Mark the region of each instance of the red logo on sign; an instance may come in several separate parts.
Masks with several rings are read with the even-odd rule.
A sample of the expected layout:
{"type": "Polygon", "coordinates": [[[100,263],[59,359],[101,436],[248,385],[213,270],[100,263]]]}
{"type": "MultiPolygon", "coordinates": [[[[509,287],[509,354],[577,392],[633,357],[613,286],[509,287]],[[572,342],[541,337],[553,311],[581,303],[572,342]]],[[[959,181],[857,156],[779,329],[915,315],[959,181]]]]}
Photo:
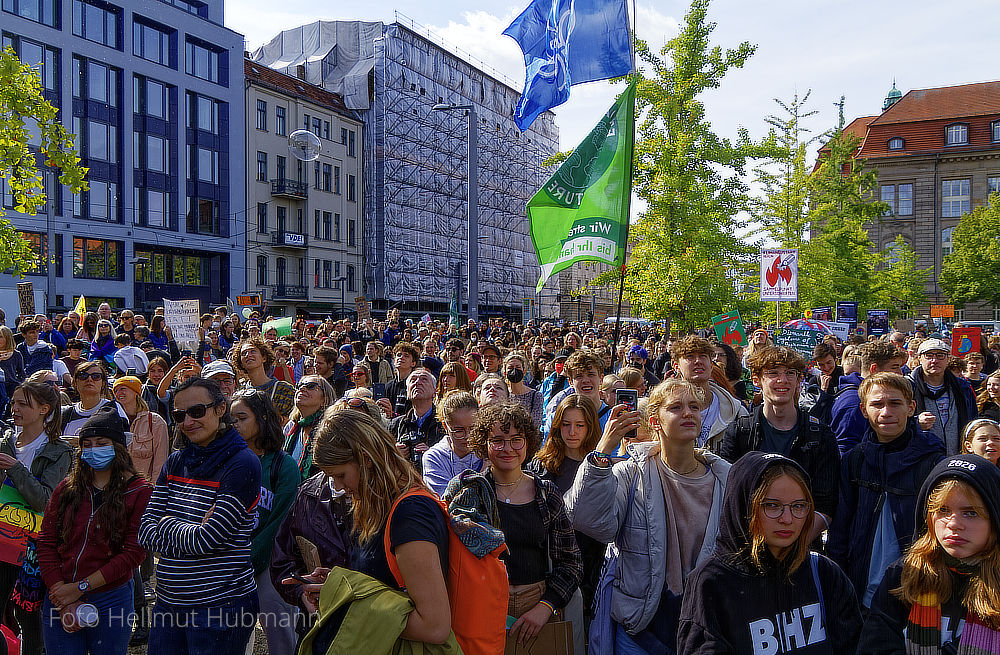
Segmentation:
{"type": "Polygon", "coordinates": [[[779,256],[774,259],[772,264],[766,272],[766,280],[769,286],[775,286],[780,278],[784,280],[786,284],[790,284],[792,279],[792,272],[790,267],[786,265],[782,266],[780,263],[781,257],[779,256]]]}
{"type": "Polygon", "coordinates": [[[733,322],[726,326],[723,338],[724,343],[731,346],[735,344],[740,345],[742,341],[742,336],[737,327],[737,323],[733,322]]]}

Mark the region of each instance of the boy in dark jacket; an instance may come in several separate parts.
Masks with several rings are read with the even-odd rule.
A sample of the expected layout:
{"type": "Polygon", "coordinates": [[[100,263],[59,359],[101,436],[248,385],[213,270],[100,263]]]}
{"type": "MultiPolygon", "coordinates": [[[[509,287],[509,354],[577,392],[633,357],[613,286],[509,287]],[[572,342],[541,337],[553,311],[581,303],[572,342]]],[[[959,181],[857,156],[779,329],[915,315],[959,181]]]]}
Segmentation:
{"type": "Polygon", "coordinates": [[[839,502],[827,543],[829,555],[840,565],[851,580],[863,605],[868,608],[887,568],[909,547],[913,531],[917,492],[928,473],[946,454],[940,439],[921,430],[913,418],[915,407],[912,388],[906,378],[894,373],[875,373],[863,381],[859,390],[862,412],[870,425],[862,440],[841,462],[839,502]]]}
{"type": "Polygon", "coordinates": [[[51,370],[54,356],[51,347],[48,343],[39,340],[40,326],[36,321],[30,320],[22,323],[19,329],[24,340],[16,348],[22,357],[24,365],[25,378],[40,370],[51,370]]]}
{"type": "Polygon", "coordinates": [[[859,349],[861,360],[861,368],[860,375],[856,374],[841,377],[838,393],[832,405],[830,426],[837,442],[841,456],[845,456],[860,441],[868,426],[868,422],[861,413],[859,389],[862,380],[877,372],[901,373],[901,368],[905,360],[905,354],[892,343],[883,341],[874,341],[862,345],[859,349]]]}

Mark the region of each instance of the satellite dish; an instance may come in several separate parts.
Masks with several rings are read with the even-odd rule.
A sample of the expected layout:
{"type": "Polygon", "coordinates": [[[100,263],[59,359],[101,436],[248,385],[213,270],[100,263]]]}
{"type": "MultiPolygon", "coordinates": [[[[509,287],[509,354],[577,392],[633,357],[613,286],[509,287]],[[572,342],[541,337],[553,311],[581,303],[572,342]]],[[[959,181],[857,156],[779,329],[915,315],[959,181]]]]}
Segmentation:
{"type": "Polygon", "coordinates": [[[311,161],[315,160],[319,157],[321,149],[321,140],[312,132],[305,129],[299,129],[288,136],[288,148],[290,153],[297,159],[301,161],[311,161]]]}

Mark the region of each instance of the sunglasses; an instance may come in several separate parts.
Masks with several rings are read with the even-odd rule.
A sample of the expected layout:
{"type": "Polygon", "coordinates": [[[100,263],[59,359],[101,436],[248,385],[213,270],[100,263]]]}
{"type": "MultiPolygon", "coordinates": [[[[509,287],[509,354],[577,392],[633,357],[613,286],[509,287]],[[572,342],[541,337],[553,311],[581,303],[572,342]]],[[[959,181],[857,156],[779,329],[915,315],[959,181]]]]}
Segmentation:
{"type": "Polygon", "coordinates": [[[360,378],[365,376],[366,374],[362,372],[355,372],[351,373],[351,378],[360,378]]]}
{"type": "Polygon", "coordinates": [[[348,407],[352,409],[363,409],[367,410],[367,405],[364,399],[359,397],[351,397],[346,400],[348,407]]]}
{"type": "Polygon", "coordinates": [[[76,374],[76,378],[80,380],[84,380],[88,379],[93,380],[100,380],[104,379],[104,374],[101,372],[94,372],[88,373],[85,372],[76,374]]]}
{"type": "Polygon", "coordinates": [[[176,409],[171,411],[171,416],[175,423],[182,423],[187,415],[195,419],[203,418],[206,414],[208,409],[216,407],[218,403],[210,403],[208,404],[200,403],[191,406],[185,409],[176,409]]]}
{"type": "Polygon", "coordinates": [[[297,389],[315,390],[315,389],[319,388],[319,383],[314,381],[310,381],[308,382],[302,383],[298,385],[297,389]]]}

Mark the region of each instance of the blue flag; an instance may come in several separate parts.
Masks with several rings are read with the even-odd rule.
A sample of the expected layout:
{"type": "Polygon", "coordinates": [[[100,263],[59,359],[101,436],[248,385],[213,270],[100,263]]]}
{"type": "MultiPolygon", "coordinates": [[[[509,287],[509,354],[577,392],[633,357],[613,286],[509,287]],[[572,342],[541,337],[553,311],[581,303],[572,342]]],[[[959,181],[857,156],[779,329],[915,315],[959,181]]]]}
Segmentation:
{"type": "Polygon", "coordinates": [[[518,16],[504,32],[518,43],[525,57],[526,79],[524,90],[515,109],[514,121],[522,132],[527,130],[538,115],[569,100],[570,85],[627,75],[632,69],[632,62],[626,5],[624,0],[532,0],[531,4],[518,16]]]}

